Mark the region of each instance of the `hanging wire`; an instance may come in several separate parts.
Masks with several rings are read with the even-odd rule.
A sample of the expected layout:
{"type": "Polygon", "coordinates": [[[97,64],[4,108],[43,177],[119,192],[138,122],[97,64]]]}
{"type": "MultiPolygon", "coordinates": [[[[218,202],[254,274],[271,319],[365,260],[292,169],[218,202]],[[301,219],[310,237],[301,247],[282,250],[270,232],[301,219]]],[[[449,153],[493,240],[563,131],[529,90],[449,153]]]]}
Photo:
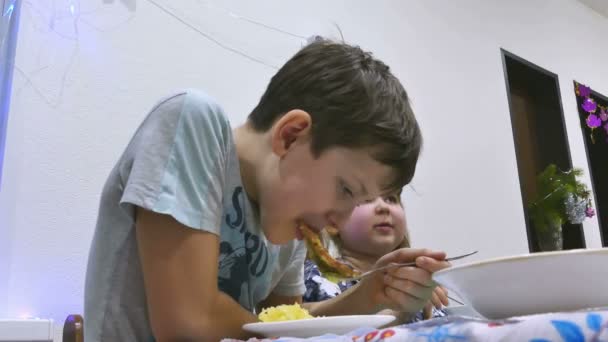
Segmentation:
{"type": "Polygon", "coordinates": [[[193,30],[215,44],[223,49],[227,50],[247,59],[257,63],[265,66],[274,70],[278,69],[278,67],[274,65],[270,64],[263,60],[256,57],[251,56],[242,51],[235,48],[229,46],[223,43],[185,20],[176,15],[166,8],[161,5],[155,0],[146,0],[158,8],[165,13],[184,25],[193,30]]]}

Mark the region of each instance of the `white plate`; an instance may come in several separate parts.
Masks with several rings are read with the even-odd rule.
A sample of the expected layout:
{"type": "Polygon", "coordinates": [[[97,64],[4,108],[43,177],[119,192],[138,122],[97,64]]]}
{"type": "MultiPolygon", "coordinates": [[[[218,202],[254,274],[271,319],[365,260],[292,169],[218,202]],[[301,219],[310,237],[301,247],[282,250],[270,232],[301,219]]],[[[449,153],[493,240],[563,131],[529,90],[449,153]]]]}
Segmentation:
{"type": "Polygon", "coordinates": [[[433,277],[435,281],[459,295],[465,303],[473,307],[478,313],[487,318],[497,319],[541,313],[571,311],[588,308],[608,306],[608,248],[538,253],[494,259],[455,266],[435,273],[433,277]]]}
{"type": "Polygon", "coordinates": [[[268,337],[297,337],[304,338],[318,336],[326,334],[332,334],[341,335],[362,327],[378,328],[394,321],[395,317],[391,315],[354,315],[350,316],[337,316],[288,321],[260,323],[250,323],[243,326],[244,330],[262,335],[268,337]]]}

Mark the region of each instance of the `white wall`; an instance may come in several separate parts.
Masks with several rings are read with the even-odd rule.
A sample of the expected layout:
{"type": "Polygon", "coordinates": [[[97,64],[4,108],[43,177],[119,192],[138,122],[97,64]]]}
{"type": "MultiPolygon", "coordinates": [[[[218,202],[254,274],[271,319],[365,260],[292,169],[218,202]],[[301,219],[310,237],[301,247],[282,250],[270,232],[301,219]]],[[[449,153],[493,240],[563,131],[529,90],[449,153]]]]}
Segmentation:
{"type": "MultiPolygon", "coordinates": [[[[336,34],[332,22],[339,24],[347,40],[371,50],[390,65],[410,93],[425,136],[425,149],[414,183],[416,190],[405,193],[414,244],[444,249],[449,253],[480,249],[477,259],[527,252],[527,243],[500,51],[502,47],[559,75],[573,164],[586,169],[587,165],[572,86],[573,79],[586,83],[599,92],[608,94],[608,49],[605,38],[608,33],[608,20],[574,0],[352,1],[310,1],[297,3],[281,1],[223,2],[153,0],[199,30],[268,64],[278,66],[299,48],[304,41],[230,15],[222,6],[237,14],[305,37],[315,34],[336,34]]],[[[150,0],[123,0],[110,3],[99,0],[74,1],[74,17],[69,10],[71,1],[50,0],[31,0],[23,5],[8,135],[3,185],[0,194],[0,239],[8,242],[8,248],[0,251],[0,288],[0,316],[26,314],[63,320],[68,313],[82,312],[83,286],[87,252],[94,227],[99,193],[109,171],[149,107],[160,97],[179,87],[202,87],[224,104],[234,124],[241,123],[259,98],[274,69],[221,48],[160,9],[150,0]]],[[[600,247],[599,228],[595,219],[583,224],[588,247],[600,247]]]]}

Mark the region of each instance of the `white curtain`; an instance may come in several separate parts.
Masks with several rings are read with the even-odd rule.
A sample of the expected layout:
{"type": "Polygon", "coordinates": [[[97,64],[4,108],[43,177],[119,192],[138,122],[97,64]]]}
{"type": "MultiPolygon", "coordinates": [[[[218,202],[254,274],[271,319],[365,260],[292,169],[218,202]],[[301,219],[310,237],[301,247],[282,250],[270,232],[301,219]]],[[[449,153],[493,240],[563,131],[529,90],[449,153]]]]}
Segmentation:
{"type": "Polygon", "coordinates": [[[0,20],[0,189],[2,185],[2,174],[8,116],[11,85],[13,73],[15,51],[17,36],[18,22],[21,0],[0,0],[1,7],[0,20]]]}

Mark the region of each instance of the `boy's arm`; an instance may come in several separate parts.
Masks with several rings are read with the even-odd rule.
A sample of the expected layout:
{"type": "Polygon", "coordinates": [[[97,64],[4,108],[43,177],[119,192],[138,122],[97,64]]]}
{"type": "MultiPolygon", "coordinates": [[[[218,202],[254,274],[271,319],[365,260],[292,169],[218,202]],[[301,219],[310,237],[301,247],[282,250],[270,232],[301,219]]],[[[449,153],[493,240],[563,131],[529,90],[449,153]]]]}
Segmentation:
{"type": "Polygon", "coordinates": [[[307,309],[312,316],[326,316],[349,315],[374,314],[380,311],[381,307],[374,305],[371,300],[367,300],[367,298],[362,298],[361,293],[357,293],[356,289],[359,285],[355,285],[337,296],[323,301],[308,303],[304,303],[303,307],[307,309]]]}
{"type": "Polygon", "coordinates": [[[143,270],[145,289],[151,326],[156,341],[202,341],[206,340],[217,341],[225,337],[240,338],[250,337],[241,329],[243,324],[258,321],[255,316],[243,308],[229,296],[218,289],[218,270],[219,238],[214,234],[188,228],[171,217],[138,208],[136,219],[136,232],[139,253],[143,270]]]}
{"type": "Polygon", "coordinates": [[[318,302],[302,303],[302,296],[285,296],[270,294],[260,305],[260,310],[267,307],[285,304],[290,305],[295,303],[299,303],[315,317],[320,316],[354,315],[361,314],[374,314],[378,312],[378,307],[374,307],[371,302],[361,301],[359,296],[353,295],[350,289],[335,297],[318,302]]]}
{"type": "Polygon", "coordinates": [[[284,296],[271,293],[269,296],[258,305],[258,312],[265,308],[273,306],[283,305],[283,304],[287,305],[291,305],[297,303],[302,304],[302,296],[284,296]]]}
{"type": "Polygon", "coordinates": [[[289,305],[296,303],[300,304],[314,316],[333,316],[340,315],[373,314],[375,309],[370,302],[360,300],[360,296],[353,295],[350,289],[337,296],[326,300],[317,302],[303,303],[302,296],[284,296],[271,293],[265,300],[260,303],[258,308],[260,311],[264,308],[272,306],[276,306],[284,304],[289,305]]]}
{"type": "Polygon", "coordinates": [[[349,290],[348,290],[338,296],[323,301],[310,303],[302,303],[302,296],[283,296],[274,294],[270,294],[259,306],[260,310],[267,307],[285,304],[290,305],[298,302],[314,316],[332,316],[343,315],[366,314],[372,314],[374,309],[369,303],[353,303],[353,296],[349,294],[349,290]]]}

